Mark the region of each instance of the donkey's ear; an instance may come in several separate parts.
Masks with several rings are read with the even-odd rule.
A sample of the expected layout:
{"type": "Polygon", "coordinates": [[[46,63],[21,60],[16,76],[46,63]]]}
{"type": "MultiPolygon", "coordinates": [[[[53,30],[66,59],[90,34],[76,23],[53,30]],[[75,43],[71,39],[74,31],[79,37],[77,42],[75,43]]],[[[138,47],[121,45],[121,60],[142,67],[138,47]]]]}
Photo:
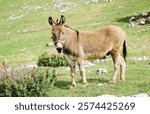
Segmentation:
{"type": "Polygon", "coordinates": [[[48,21],[51,26],[55,24],[54,20],[53,20],[51,16],[50,18],[49,16],[48,21]]]}
{"type": "Polygon", "coordinates": [[[65,18],[62,14],[60,20],[59,24],[62,25],[65,23],[65,18]]]}

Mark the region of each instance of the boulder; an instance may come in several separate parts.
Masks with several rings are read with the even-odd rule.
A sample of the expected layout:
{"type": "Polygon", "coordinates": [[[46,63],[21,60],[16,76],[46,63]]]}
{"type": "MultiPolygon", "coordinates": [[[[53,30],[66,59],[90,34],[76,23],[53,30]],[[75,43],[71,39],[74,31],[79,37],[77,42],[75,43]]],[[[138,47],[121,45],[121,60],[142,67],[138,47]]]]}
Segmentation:
{"type": "Polygon", "coordinates": [[[150,12],[143,12],[145,13],[137,14],[135,15],[130,17],[129,22],[128,28],[129,27],[135,27],[135,26],[149,24],[150,22],[150,12]]]}

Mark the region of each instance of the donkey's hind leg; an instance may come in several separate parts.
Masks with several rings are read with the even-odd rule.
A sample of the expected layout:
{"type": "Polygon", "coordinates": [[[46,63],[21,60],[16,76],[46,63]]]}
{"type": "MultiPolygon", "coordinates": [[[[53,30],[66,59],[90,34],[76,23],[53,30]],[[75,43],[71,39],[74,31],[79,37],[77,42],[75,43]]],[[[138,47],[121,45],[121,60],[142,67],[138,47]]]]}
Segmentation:
{"type": "Polygon", "coordinates": [[[111,81],[110,80],[109,84],[114,84],[116,81],[117,76],[119,71],[120,65],[120,54],[111,54],[113,60],[114,66],[114,71],[111,81]]]}
{"type": "Polygon", "coordinates": [[[120,73],[120,78],[123,82],[125,79],[125,75],[126,65],[125,61],[121,55],[120,58],[120,68],[121,66],[120,73]]]}

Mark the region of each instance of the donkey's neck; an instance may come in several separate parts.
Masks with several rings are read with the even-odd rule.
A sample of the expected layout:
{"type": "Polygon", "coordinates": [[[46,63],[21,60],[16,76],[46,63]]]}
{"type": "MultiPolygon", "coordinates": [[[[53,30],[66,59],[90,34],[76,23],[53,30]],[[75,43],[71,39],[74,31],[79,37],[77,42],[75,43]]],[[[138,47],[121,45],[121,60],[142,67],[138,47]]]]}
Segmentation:
{"type": "Polygon", "coordinates": [[[66,40],[64,46],[64,50],[66,50],[66,53],[64,54],[70,54],[75,56],[79,56],[78,55],[77,51],[78,53],[77,49],[78,51],[78,46],[79,32],[76,30],[74,30],[68,27],[65,27],[66,36],[66,40]]]}

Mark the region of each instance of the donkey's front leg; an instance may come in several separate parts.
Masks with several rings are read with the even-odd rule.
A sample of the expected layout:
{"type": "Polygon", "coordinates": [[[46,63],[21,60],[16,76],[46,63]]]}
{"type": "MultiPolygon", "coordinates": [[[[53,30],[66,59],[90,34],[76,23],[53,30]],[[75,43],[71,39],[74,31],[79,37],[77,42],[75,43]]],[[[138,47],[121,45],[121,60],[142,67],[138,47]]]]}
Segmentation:
{"type": "Polygon", "coordinates": [[[76,72],[75,63],[71,65],[70,66],[70,70],[72,81],[72,87],[76,87],[76,72]]]}
{"type": "Polygon", "coordinates": [[[78,60],[77,60],[80,72],[80,73],[82,77],[83,82],[83,86],[87,86],[88,84],[86,79],[85,70],[84,63],[84,59],[78,58],[78,60]]]}
{"type": "Polygon", "coordinates": [[[76,87],[76,60],[67,55],[65,55],[66,58],[70,67],[70,71],[72,83],[71,88],[76,87]]]}

